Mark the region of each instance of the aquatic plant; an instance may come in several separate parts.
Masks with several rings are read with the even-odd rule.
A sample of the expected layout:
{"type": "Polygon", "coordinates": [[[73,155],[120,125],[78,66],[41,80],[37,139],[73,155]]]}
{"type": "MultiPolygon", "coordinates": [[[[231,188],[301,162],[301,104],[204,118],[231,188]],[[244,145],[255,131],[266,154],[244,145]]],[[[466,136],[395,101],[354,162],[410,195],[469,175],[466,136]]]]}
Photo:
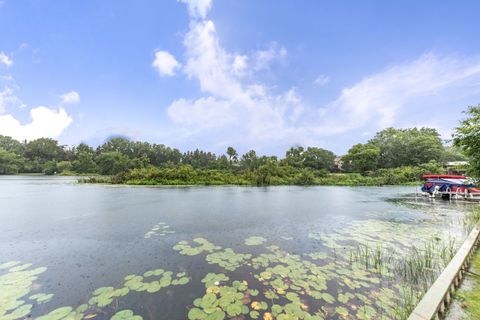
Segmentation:
{"type": "MultiPolygon", "coordinates": [[[[195,299],[193,303],[194,307],[188,311],[188,319],[193,320],[213,319],[211,320],[223,319],[227,316],[232,317],[249,314],[250,310],[248,306],[248,285],[246,281],[236,281],[238,280],[232,282],[231,286],[220,285],[222,286],[215,285],[206,288],[205,294],[203,297],[195,299]]],[[[210,281],[205,281],[205,283],[210,283],[210,281]]]]}
{"type": "Polygon", "coordinates": [[[251,258],[251,254],[247,254],[235,253],[231,248],[227,248],[222,251],[211,253],[206,256],[206,261],[210,264],[217,264],[225,269],[229,271],[233,271],[243,265],[247,260],[251,258]]]}
{"type": "MultiPolygon", "coordinates": [[[[10,261],[0,265],[0,272],[6,270],[4,274],[0,275],[0,319],[17,319],[22,318],[31,313],[32,305],[25,302],[26,298],[32,290],[33,283],[39,275],[45,272],[48,268],[42,267],[32,269],[32,264],[29,263],[23,264],[19,261],[10,261]]],[[[31,296],[30,299],[34,301],[37,299],[43,300],[40,302],[45,302],[53,297],[49,295],[39,295],[37,296],[31,296]]]]}
{"type": "Polygon", "coordinates": [[[132,310],[127,309],[118,312],[112,316],[111,320],[140,320],[144,319],[140,316],[136,315],[135,316],[132,310]]]}
{"type": "Polygon", "coordinates": [[[245,240],[245,245],[252,246],[260,245],[267,241],[266,240],[264,237],[258,236],[252,236],[246,239],[245,240]]]}
{"type": "MultiPolygon", "coordinates": [[[[77,320],[94,318],[96,314],[92,309],[99,308],[103,308],[112,304],[114,300],[127,295],[132,291],[154,293],[166,287],[184,285],[188,283],[190,279],[186,273],[182,272],[175,274],[171,271],[166,271],[162,269],[155,269],[145,272],[143,276],[133,274],[126,276],[122,286],[118,287],[102,287],[93,291],[92,295],[87,304],[82,304],[75,309],[71,306],[65,306],[57,308],[44,315],[37,317],[36,320],[55,320],[66,319],[77,320]]],[[[32,264],[23,264],[19,261],[10,261],[0,265],[0,271],[5,270],[0,276],[0,320],[9,320],[22,319],[28,316],[32,312],[33,303],[39,304],[47,303],[53,298],[54,294],[39,293],[31,294],[35,289],[34,282],[40,274],[48,269],[44,267],[32,268],[32,264]],[[27,296],[32,303],[28,304],[25,301],[27,296]]],[[[142,317],[135,315],[129,310],[123,310],[114,315],[111,319],[122,320],[120,319],[137,320],[141,320],[142,317]]]]}
{"type": "Polygon", "coordinates": [[[203,238],[196,238],[192,241],[198,244],[198,246],[193,247],[186,241],[181,241],[176,245],[172,248],[175,250],[180,252],[181,254],[186,255],[192,256],[197,255],[203,252],[207,252],[210,253],[214,251],[219,250],[222,248],[213,244],[207,240],[203,238]]]}
{"type": "Polygon", "coordinates": [[[221,274],[209,273],[200,281],[203,283],[204,283],[206,288],[217,286],[222,282],[228,281],[230,279],[225,274],[221,274]]]}
{"type": "Polygon", "coordinates": [[[36,302],[37,304],[46,303],[50,301],[53,298],[54,294],[53,294],[37,293],[39,294],[35,294],[29,297],[30,300],[36,300],[36,302]]]}
{"type": "Polygon", "coordinates": [[[145,232],[144,238],[147,239],[148,239],[154,236],[164,236],[168,234],[172,234],[176,232],[175,231],[170,229],[170,226],[168,225],[164,222],[159,222],[149,231],[146,234],[145,232]]]}

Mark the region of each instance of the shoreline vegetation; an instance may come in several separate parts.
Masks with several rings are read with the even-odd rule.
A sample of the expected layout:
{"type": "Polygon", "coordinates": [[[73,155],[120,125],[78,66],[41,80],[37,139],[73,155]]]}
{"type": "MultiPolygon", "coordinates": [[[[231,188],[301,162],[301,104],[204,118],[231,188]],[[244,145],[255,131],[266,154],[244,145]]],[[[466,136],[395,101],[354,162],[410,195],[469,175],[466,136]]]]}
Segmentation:
{"type": "Polygon", "coordinates": [[[82,183],[137,185],[191,186],[195,185],[212,186],[230,185],[245,186],[280,186],[284,185],[309,186],[373,186],[396,185],[419,185],[420,177],[425,171],[424,167],[404,167],[372,173],[371,175],[362,175],[358,173],[330,173],[308,169],[298,170],[287,169],[283,168],[274,173],[244,171],[232,172],[219,170],[195,169],[189,165],[170,168],[154,168],[156,167],[134,169],[112,176],[102,176],[98,175],[85,177],[77,180],[82,183]]]}
{"type": "Polygon", "coordinates": [[[33,174],[86,176],[78,182],[137,185],[288,185],[370,186],[418,184],[423,174],[445,174],[445,164],[450,161],[461,161],[468,160],[458,148],[444,143],[435,129],[425,128],[396,129],[389,128],[379,132],[365,144],[357,144],[351,147],[345,156],[338,157],[331,151],[318,147],[295,146],[288,149],[283,158],[265,155],[257,155],[256,150],[249,150],[240,156],[233,147],[228,147],[225,154],[217,155],[211,152],[198,150],[183,152],[165,145],[131,140],[121,137],[113,137],[95,149],[84,143],[74,147],[61,146],[56,140],[45,138],[21,142],[5,136],[0,136],[0,174],[33,174]]]}

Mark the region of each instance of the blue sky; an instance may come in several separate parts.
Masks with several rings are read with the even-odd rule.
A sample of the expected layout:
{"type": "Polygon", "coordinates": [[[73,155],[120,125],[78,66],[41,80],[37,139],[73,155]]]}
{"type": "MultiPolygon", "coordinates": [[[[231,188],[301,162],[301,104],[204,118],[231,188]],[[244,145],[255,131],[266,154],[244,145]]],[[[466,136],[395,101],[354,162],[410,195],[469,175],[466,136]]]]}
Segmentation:
{"type": "Polygon", "coordinates": [[[222,0],[108,1],[0,0],[0,133],[20,139],[32,139],[42,136],[54,137],[64,144],[75,145],[82,141],[96,145],[115,134],[186,149],[199,148],[221,153],[231,144],[241,152],[254,148],[261,154],[282,154],[291,145],[319,146],[343,155],[352,144],[367,141],[377,131],[390,126],[399,127],[428,126],[437,128],[444,138],[448,138],[468,105],[480,104],[480,27],[477,14],[480,10],[479,1],[284,1],[222,0]]]}

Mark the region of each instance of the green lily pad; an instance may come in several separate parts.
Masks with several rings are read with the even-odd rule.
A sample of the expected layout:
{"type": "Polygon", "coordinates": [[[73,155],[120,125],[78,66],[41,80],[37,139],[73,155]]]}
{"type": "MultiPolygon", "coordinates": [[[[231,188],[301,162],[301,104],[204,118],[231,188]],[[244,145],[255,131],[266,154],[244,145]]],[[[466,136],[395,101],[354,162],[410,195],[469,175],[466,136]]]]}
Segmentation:
{"type": "Polygon", "coordinates": [[[267,240],[263,237],[257,236],[252,236],[246,239],[245,240],[245,245],[251,246],[255,246],[263,244],[267,240]]]}
{"type": "Polygon", "coordinates": [[[140,316],[136,315],[135,316],[132,310],[127,309],[118,312],[111,317],[111,320],[140,320],[144,319],[140,316]]]}

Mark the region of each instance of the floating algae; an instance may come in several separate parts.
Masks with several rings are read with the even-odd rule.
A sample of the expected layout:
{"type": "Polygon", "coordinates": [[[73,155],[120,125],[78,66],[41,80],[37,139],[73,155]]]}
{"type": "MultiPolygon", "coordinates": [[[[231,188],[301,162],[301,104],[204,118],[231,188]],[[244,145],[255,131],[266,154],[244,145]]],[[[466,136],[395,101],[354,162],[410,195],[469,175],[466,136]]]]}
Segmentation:
{"type": "Polygon", "coordinates": [[[252,236],[246,239],[245,240],[245,245],[251,246],[255,246],[263,244],[267,240],[263,237],[257,236],[252,236]]]}
{"type": "Polygon", "coordinates": [[[175,231],[170,229],[170,226],[168,225],[164,222],[159,222],[149,231],[146,234],[145,232],[144,238],[147,239],[148,239],[154,236],[166,236],[166,235],[175,233],[175,231]]]}

